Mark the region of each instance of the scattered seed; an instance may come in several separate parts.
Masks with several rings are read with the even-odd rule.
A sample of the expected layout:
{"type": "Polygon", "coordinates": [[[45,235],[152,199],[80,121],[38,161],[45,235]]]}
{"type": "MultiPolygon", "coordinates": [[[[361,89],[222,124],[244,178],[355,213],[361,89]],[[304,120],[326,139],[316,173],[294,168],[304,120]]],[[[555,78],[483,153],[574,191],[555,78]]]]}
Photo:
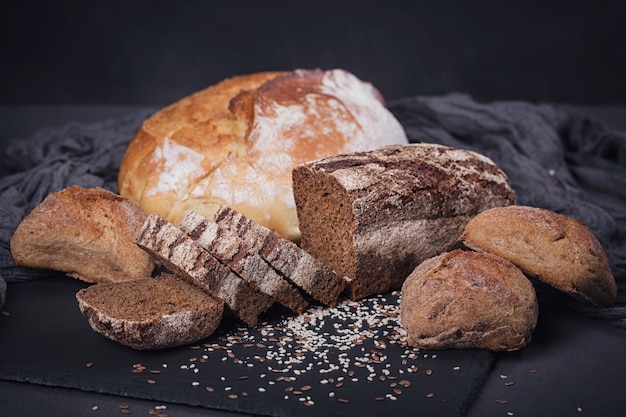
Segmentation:
{"type": "Polygon", "coordinates": [[[214,392],[215,390],[214,388],[210,386],[206,386],[205,389],[208,392],[214,392]]]}
{"type": "Polygon", "coordinates": [[[147,379],[147,383],[150,384],[155,384],[156,382],[155,380],[151,379],[147,379]]]}
{"type": "Polygon", "coordinates": [[[432,393],[427,393],[426,396],[427,398],[431,398],[434,397],[434,393],[430,392],[432,393]]]}
{"type": "Polygon", "coordinates": [[[343,398],[338,398],[337,401],[341,403],[348,403],[349,401],[347,399],[343,398]]]}
{"type": "Polygon", "coordinates": [[[538,372],[538,369],[537,368],[533,368],[529,370],[529,373],[534,373],[538,372]]]}
{"type": "Polygon", "coordinates": [[[508,402],[507,400],[503,399],[496,399],[496,402],[500,404],[507,404],[508,402]]]}
{"type": "Polygon", "coordinates": [[[86,365],[86,367],[90,368],[91,367],[94,365],[94,362],[88,362],[86,365]]]}

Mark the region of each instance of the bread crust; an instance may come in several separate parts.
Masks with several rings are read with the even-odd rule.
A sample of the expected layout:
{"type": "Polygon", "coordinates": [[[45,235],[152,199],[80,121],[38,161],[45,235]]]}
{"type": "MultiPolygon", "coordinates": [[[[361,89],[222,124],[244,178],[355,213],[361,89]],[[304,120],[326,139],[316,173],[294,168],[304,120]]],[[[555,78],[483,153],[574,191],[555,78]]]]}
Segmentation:
{"type": "Polygon", "coordinates": [[[538,317],[538,304],[533,286],[520,270],[511,263],[495,255],[469,251],[456,250],[440,254],[423,262],[411,273],[402,286],[400,305],[400,323],[407,333],[407,341],[409,345],[427,349],[485,349],[495,351],[507,351],[518,350],[530,342],[538,317]]]}
{"type": "Polygon", "coordinates": [[[224,304],[222,300],[212,296],[181,278],[167,273],[153,279],[129,282],[98,284],[80,290],[76,295],[80,311],[84,314],[93,330],[116,342],[139,350],[168,348],[195,342],[213,334],[221,322],[224,304]]]}
{"type": "Polygon", "coordinates": [[[600,307],[608,307],[616,301],[617,289],[615,279],[611,271],[606,254],[600,243],[586,225],[569,217],[545,209],[526,206],[510,206],[488,210],[479,214],[468,223],[460,239],[464,245],[474,250],[493,253],[511,261],[526,273],[579,300],[600,307]]]}
{"type": "Polygon", "coordinates": [[[147,216],[145,212],[136,204],[116,194],[101,188],[84,188],[74,185],[48,195],[20,224],[12,237],[10,242],[12,255],[17,265],[29,267],[51,269],[65,272],[69,276],[91,283],[115,282],[149,278],[155,266],[151,257],[135,245],[135,238],[147,216]]]}
{"type": "Polygon", "coordinates": [[[146,121],[131,142],[121,163],[118,179],[120,194],[139,204],[147,213],[156,212],[177,225],[191,209],[211,219],[219,205],[228,205],[291,240],[298,241],[300,236],[291,185],[291,169],[300,163],[334,154],[376,148],[391,143],[408,143],[402,126],[385,107],[380,93],[371,85],[342,70],[297,70],[289,72],[269,72],[231,78],[182,99],[158,112],[146,121]]]}
{"type": "Polygon", "coordinates": [[[350,298],[356,299],[398,288],[409,274],[420,262],[448,248],[460,236],[466,223],[479,212],[491,207],[513,204],[516,197],[506,175],[488,158],[471,151],[456,149],[441,145],[421,143],[417,144],[389,146],[372,151],[338,155],[303,164],[293,170],[293,188],[302,235],[301,246],[315,257],[351,279],[350,298]]]}
{"type": "Polygon", "coordinates": [[[244,280],[228,267],[219,262],[216,258],[199,245],[190,237],[158,214],[152,213],[147,218],[137,238],[137,244],[169,269],[218,298],[223,299],[230,312],[236,317],[251,326],[258,324],[259,315],[271,307],[275,299],[261,292],[256,285],[244,280]]]}
{"type": "Polygon", "coordinates": [[[336,306],[348,283],[348,279],[317,259],[294,243],[284,238],[277,233],[264,226],[257,223],[231,208],[226,206],[221,206],[215,216],[215,222],[220,225],[237,233],[240,238],[248,245],[251,251],[257,253],[284,277],[314,299],[328,306],[336,306]]]}
{"type": "Polygon", "coordinates": [[[299,291],[282,276],[243,240],[239,237],[237,233],[193,211],[186,215],[180,224],[179,228],[220,261],[229,267],[245,280],[258,287],[260,291],[276,299],[279,303],[297,313],[302,313],[309,304],[299,291]]]}

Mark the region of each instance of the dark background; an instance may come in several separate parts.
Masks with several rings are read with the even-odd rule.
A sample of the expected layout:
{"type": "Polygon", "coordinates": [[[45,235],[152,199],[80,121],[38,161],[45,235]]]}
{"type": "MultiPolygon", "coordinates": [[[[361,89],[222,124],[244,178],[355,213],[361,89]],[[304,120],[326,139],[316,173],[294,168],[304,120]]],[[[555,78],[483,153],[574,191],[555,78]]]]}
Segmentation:
{"type": "Polygon", "coordinates": [[[0,18],[1,36],[0,105],[67,104],[165,104],[233,75],[264,70],[341,67],[376,85],[388,100],[415,95],[437,95],[455,91],[465,92],[482,101],[507,99],[592,105],[626,105],[626,1],[577,1],[327,1],[126,1],[19,1],[3,3],[0,18]]]}

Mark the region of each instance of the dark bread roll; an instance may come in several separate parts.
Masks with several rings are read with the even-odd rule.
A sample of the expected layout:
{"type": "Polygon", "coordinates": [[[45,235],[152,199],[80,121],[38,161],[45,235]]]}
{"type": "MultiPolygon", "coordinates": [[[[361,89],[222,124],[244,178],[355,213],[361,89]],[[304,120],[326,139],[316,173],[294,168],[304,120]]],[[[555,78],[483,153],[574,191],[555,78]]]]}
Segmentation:
{"type": "Polygon", "coordinates": [[[407,331],[407,344],[426,349],[485,349],[495,351],[507,351],[518,350],[530,342],[538,317],[538,304],[533,285],[518,268],[508,261],[495,255],[456,249],[426,260],[411,273],[402,286],[400,306],[400,325],[407,331]]]}
{"type": "Polygon", "coordinates": [[[474,250],[493,253],[506,259],[521,268],[524,272],[581,301],[600,307],[608,307],[616,301],[617,287],[604,249],[586,225],[564,215],[540,208],[524,206],[508,206],[488,210],[478,215],[468,223],[460,239],[465,246],[474,250]]]}
{"type": "Polygon", "coordinates": [[[159,349],[192,343],[207,337],[214,333],[222,318],[224,304],[222,300],[214,297],[182,278],[168,274],[163,274],[155,278],[137,281],[101,284],[96,284],[79,291],[76,296],[80,310],[87,318],[89,324],[97,332],[112,340],[136,349],[159,349]]]}

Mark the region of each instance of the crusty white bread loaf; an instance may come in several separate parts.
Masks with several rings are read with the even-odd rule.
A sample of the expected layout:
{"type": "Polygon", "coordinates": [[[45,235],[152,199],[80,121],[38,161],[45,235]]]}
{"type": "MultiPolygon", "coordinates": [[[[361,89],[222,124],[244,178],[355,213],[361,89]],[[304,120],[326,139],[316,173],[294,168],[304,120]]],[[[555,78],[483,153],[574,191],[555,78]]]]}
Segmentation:
{"type": "Polygon", "coordinates": [[[115,282],[149,278],[156,265],[150,256],[135,245],[135,237],[148,215],[136,204],[120,196],[101,188],[85,188],[77,186],[70,186],[60,191],[49,194],[21,223],[15,231],[10,242],[12,255],[17,265],[36,268],[50,269],[64,272],[69,276],[91,283],[115,282]]]}
{"type": "Polygon", "coordinates": [[[271,297],[259,291],[257,287],[244,280],[229,268],[225,266],[178,228],[156,213],[152,213],[147,218],[137,237],[136,243],[173,272],[188,279],[215,297],[223,299],[229,311],[242,321],[251,326],[257,324],[260,315],[271,307],[275,300],[271,297]]]}
{"type": "Polygon", "coordinates": [[[496,351],[510,351],[520,349],[530,342],[538,317],[538,304],[534,288],[521,270],[508,261],[493,254],[464,251],[456,249],[425,260],[407,277],[402,287],[400,303],[400,323],[407,333],[407,343],[413,346],[426,349],[484,349],[496,351]]]}
{"type": "Polygon", "coordinates": [[[515,194],[505,174],[488,158],[474,152],[439,145],[422,143],[402,146],[388,146],[377,150],[334,156],[303,164],[293,169],[293,186],[302,236],[301,247],[341,274],[352,279],[349,292],[352,299],[359,299],[400,287],[403,281],[420,262],[448,248],[460,236],[466,223],[478,213],[491,207],[508,205],[515,203],[515,194]]]}
{"type": "Polygon", "coordinates": [[[195,342],[213,334],[221,322],[224,304],[223,300],[216,298],[184,279],[170,274],[162,274],[155,278],[143,280],[113,283],[97,284],[80,290],[76,295],[80,311],[85,315],[90,326],[97,332],[114,341],[136,349],[159,349],[177,346],[195,342]]]}
{"type": "Polygon", "coordinates": [[[474,250],[493,253],[510,261],[528,274],[560,290],[581,301],[600,307],[607,307],[615,302],[617,294],[617,286],[609,265],[606,253],[599,242],[586,225],[569,217],[541,208],[514,205],[506,207],[494,208],[481,213],[472,219],[466,226],[460,240],[466,246],[474,250]]]}
{"type": "Polygon", "coordinates": [[[242,240],[249,246],[251,251],[258,253],[264,259],[275,269],[287,279],[314,299],[328,306],[335,306],[347,285],[348,279],[338,274],[332,269],[309,254],[294,243],[284,238],[275,232],[227,206],[221,206],[215,214],[215,222],[220,225],[237,233],[242,240]]]}
{"type": "Polygon", "coordinates": [[[217,224],[217,223],[193,211],[185,216],[178,227],[221,262],[228,266],[245,280],[254,284],[263,292],[276,299],[279,303],[295,312],[300,313],[304,311],[309,304],[295,287],[268,264],[259,254],[255,252],[233,231],[217,224]]]}
{"type": "Polygon", "coordinates": [[[228,205],[295,242],[299,239],[298,223],[291,187],[291,169],[302,162],[340,153],[373,149],[387,144],[408,143],[402,126],[385,107],[381,94],[371,85],[342,70],[298,70],[289,72],[268,72],[230,78],[170,105],[155,114],[146,121],[131,142],[121,163],[118,179],[120,194],[139,204],[147,213],[157,212],[176,226],[191,209],[210,219],[220,204],[228,205]]]}

